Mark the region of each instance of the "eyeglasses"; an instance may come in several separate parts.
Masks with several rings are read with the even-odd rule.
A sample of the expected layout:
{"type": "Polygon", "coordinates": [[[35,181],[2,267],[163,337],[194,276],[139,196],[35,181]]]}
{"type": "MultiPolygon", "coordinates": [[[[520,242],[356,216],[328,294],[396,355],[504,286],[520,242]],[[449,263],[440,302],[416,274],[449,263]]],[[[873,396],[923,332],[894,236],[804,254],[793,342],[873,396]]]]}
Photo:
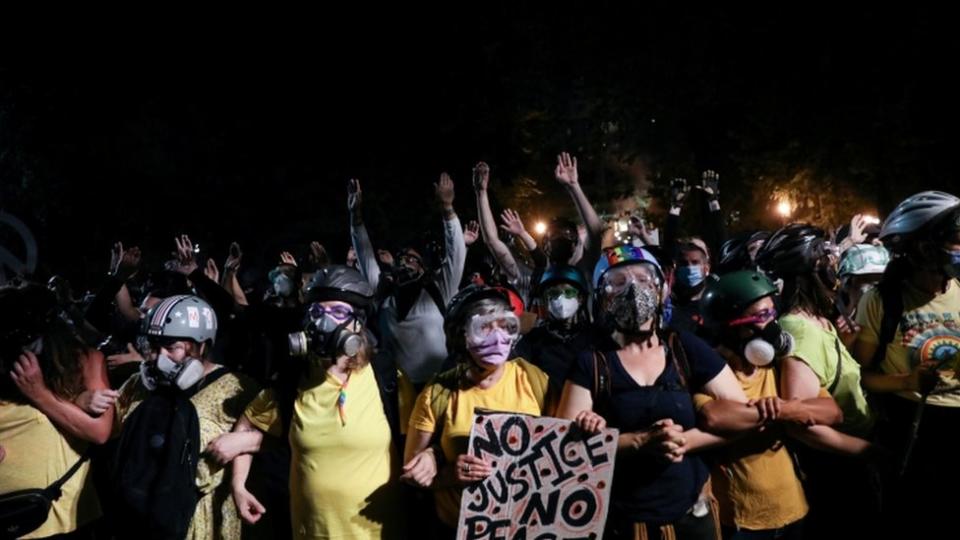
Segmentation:
{"type": "Polygon", "coordinates": [[[562,297],[566,299],[572,299],[578,296],[579,292],[576,288],[569,286],[557,286],[548,288],[544,293],[545,297],[549,300],[557,299],[562,297]]]}
{"type": "Polygon", "coordinates": [[[336,305],[329,307],[323,305],[319,303],[312,303],[308,309],[308,314],[311,320],[314,321],[321,319],[326,316],[341,322],[354,318],[354,311],[349,307],[341,305],[336,305]]]}
{"type": "Polygon", "coordinates": [[[732,320],[728,324],[729,327],[733,327],[747,325],[762,324],[770,321],[776,318],[777,314],[776,309],[768,308],[755,313],[751,315],[732,320]]]}

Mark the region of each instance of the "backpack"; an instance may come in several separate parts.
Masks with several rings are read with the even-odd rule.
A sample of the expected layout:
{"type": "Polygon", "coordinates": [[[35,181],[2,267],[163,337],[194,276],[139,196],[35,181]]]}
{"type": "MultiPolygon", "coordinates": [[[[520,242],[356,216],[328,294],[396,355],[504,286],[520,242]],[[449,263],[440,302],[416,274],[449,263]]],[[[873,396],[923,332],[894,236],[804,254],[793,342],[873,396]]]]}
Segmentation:
{"type": "Polygon", "coordinates": [[[152,392],[124,421],[115,457],[111,478],[119,506],[117,513],[119,537],[139,537],[153,539],[180,539],[186,536],[200,496],[196,483],[197,468],[200,455],[200,427],[197,412],[190,398],[228,372],[226,368],[209,374],[199,383],[187,391],[162,388],[152,392]]]}

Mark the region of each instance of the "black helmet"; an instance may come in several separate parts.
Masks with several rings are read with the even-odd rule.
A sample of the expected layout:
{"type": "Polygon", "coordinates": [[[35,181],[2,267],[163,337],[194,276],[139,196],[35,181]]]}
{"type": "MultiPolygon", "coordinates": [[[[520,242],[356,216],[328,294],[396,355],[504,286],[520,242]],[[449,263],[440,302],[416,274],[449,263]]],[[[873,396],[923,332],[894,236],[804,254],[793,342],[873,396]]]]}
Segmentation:
{"type": "Polygon", "coordinates": [[[880,233],[880,238],[888,248],[895,252],[901,252],[905,251],[917,234],[928,229],[941,218],[960,206],[960,199],[953,195],[938,191],[924,191],[911,196],[901,202],[884,221],[880,233]]]}
{"type": "Polygon", "coordinates": [[[758,300],[767,296],[775,296],[778,292],[778,288],[767,276],[759,272],[747,270],[741,270],[719,276],[712,274],[708,276],[705,291],[700,301],[700,308],[708,327],[720,327],[740,316],[745,309],[758,300]]]}
{"type": "Polygon", "coordinates": [[[756,255],[756,264],[773,279],[812,273],[818,270],[818,264],[830,251],[830,246],[824,230],[807,224],[791,224],[774,232],[756,255]]]}
{"type": "Polygon", "coordinates": [[[753,266],[753,262],[750,256],[749,246],[756,241],[764,241],[768,239],[771,234],[767,231],[759,230],[761,231],[749,231],[741,233],[729,239],[722,244],[720,251],[718,269],[717,273],[721,274],[741,270],[748,269],[753,266]]]}
{"type": "Polygon", "coordinates": [[[358,308],[369,310],[373,305],[374,290],[358,270],[342,265],[330,265],[316,272],[307,287],[305,295],[305,302],[310,303],[334,300],[348,303],[358,308]]]}

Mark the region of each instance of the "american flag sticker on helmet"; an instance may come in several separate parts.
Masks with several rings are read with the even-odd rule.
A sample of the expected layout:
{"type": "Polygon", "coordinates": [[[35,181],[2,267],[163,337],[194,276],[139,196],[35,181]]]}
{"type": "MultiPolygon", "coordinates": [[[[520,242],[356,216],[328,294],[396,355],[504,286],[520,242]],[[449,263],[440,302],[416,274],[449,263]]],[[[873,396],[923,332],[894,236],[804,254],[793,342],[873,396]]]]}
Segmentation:
{"type": "Polygon", "coordinates": [[[199,310],[197,307],[189,306],[187,307],[188,321],[188,326],[191,328],[200,328],[200,317],[199,310]]]}

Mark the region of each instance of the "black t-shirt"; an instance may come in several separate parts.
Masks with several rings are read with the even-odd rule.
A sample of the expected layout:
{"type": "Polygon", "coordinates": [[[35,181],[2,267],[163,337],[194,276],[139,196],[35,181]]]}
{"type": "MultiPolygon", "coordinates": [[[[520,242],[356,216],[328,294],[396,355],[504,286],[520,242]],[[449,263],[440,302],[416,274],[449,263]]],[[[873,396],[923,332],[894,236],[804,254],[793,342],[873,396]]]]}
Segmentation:
{"type": "Polygon", "coordinates": [[[674,301],[673,306],[672,315],[669,323],[669,327],[678,332],[688,332],[698,334],[702,331],[703,320],[700,307],[700,302],[696,301],[681,303],[674,301]]]}
{"type": "MultiPolygon", "coordinates": [[[[681,332],[679,336],[689,364],[688,388],[683,387],[678,371],[668,355],[665,369],[652,386],[641,386],[631,377],[622,364],[615,350],[603,351],[610,370],[610,396],[593,396],[595,408],[599,400],[608,400],[605,404],[608,425],[624,432],[644,430],[660,419],[670,418],[686,430],[695,427],[696,415],[691,393],[697,391],[719,374],[725,364],[722,358],[702,340],[690,333],[681,332]]],[[[612,486],[612,508],[618,518],[656,524],[673,522],[682,517],[696,501],[708,475],[708,469],[701,459],[695,455],[687,454],[681,463],[668,463],[661,459],[640,453],[628,456],[618,456],[612,486]]],[[[568,380],[593,392],[594,370],[593,350],[579,354],[568,380]]]]}
{"type": "Polygon", "coordinates": [[[550,390],[559,396],[568,374],[579,354],[592,348],[593,343],[590,329],[586,327],[582,328],[565,338],[545,326],[541,325],[534,328],[520,339],[514,349],[513,354],[528,361],[542,370],[548,375],[550,390]]]}

